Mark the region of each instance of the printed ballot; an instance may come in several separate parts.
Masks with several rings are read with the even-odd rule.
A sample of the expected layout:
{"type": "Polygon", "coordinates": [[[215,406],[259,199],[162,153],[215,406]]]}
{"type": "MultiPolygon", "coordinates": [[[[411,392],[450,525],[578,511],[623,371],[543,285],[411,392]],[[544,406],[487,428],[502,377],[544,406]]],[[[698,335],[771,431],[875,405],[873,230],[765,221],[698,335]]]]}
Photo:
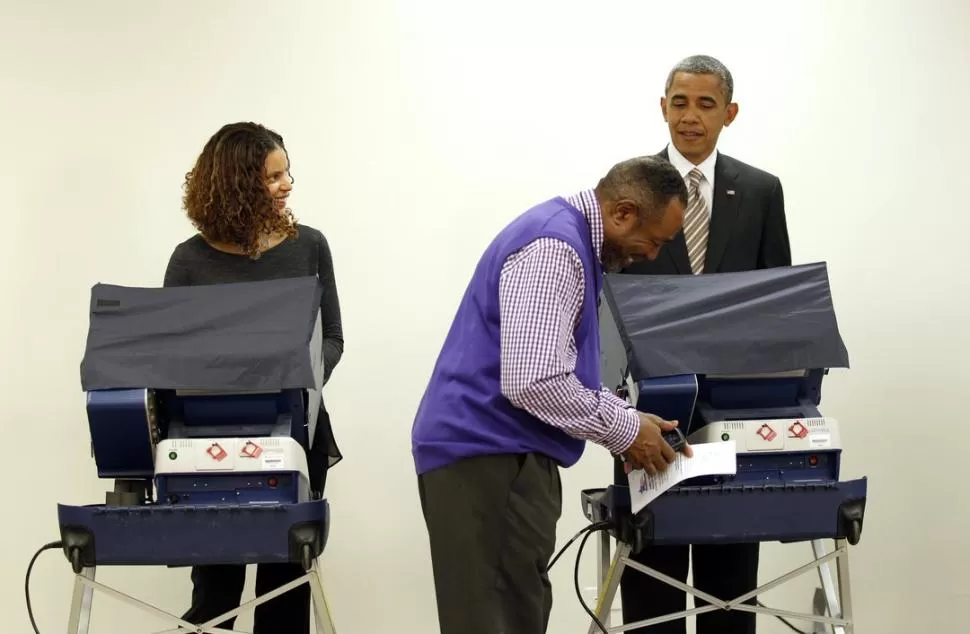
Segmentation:
{"type": "Polygon", "coordinates": [[[651,475],[642,469],[630,471],[628,475],[632,512],[637,513],[667,490],[684,481],[698,476],[727,475],[735,475],[737,467],[735,442],[733,440],[690,445],[694,455],[689,458],[681,453],[677,454],[673,463],[662,473],[651,475]]]}

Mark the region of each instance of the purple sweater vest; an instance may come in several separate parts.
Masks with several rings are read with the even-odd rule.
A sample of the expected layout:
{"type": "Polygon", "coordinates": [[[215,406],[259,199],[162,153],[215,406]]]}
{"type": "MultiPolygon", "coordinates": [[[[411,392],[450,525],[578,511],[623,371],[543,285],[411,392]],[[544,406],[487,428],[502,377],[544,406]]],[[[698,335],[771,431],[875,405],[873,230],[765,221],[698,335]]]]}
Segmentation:
{"type": "Polygon", "coordinates": [[[417,473],[421,474],[463,459],[481,455],[535,452],[546,455],[565,467],[574,465],[583,453],[585,442],[569,435],[514,406],[500,392],[500,363],[499,277],[504,262],[510,255],[538,238],[549,237],[563,240],[574,248],[582,261],[586,282],[581,314],[575,333],[577,352],[576,376],[587,389],[599,389],[601,385],[597,301],[602,281],[602,268],[592,244],[589,223],[581,212],[558,196],[527,211],[502,230],[485,251],[465,292],[418,409],[412,428],[412,451],[417,473]]]}

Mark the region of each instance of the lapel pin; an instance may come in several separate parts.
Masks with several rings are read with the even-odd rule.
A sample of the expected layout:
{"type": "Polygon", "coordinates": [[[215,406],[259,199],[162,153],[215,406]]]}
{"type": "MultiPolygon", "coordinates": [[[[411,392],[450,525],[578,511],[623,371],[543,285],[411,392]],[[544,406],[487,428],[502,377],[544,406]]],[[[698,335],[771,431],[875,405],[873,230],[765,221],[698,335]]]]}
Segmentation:
{"type": "Polygon", "coordinates": [[[726,190],[726,194],[729,196],[731,196],[735,195],[735,190],[726,190]]]}

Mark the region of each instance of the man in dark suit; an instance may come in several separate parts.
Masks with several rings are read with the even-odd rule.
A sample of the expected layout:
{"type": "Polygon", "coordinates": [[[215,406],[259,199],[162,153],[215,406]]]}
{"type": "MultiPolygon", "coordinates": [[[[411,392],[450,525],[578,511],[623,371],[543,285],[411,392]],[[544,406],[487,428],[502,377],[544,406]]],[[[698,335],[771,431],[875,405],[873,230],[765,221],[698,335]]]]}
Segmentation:
{"type": "MultiPolygon", "coordinates": [[[[682,232],[662,249],[654,261],[637,262],[623,272],[643,274],[699,274],[742,271],[792,265],[781,182],[778,177],[720,153],[715,149],[722,129],[732,123],[739,110],[733,100],[733,77],[720,61],[707,56],[691,56],[678,63],[669,74],[661,107],[672,141],[660,154],[676,167],[687,182],[689,199],[682,232]]],[[[684,583],[692,560],[694,588],[727,601],[757,588],[759,551],[758,543],[648,547],[633,559],[684,583]]],[[[620,580],[624,623],[631,623],[686,610],[686,593],[629,568],[620,580]]],[[[755,634],[755,614],[717,610],[697,616],[697,634],[755,634]]],[[[686,622],[683,618],[629,631],[641,634],[685,634],[686,622]]],[[[616,463],[618,483],[625,481],[621,462],[616,463]]],[[[706,605],[701,599],[694,599],[697,606],[706,605]]]]}

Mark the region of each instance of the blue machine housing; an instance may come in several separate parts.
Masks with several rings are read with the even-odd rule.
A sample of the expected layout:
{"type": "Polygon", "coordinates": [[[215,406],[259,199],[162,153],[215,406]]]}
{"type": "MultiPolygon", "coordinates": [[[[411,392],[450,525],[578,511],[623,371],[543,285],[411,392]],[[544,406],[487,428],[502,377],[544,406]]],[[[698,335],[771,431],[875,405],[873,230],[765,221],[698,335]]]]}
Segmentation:
{"type": "Polygon", "coordinates": [[[76,572],[88,567],[107,565],[119,566],[138,565],[188,566],[210,564],[300,563],[309,570],[311,560],[323,553],[329,534],[329,506],[327,500],[319,499],[298,504],[252,505],[143,505],[121,506],[94,505],[82,506],[58,504],[58,519],[65,552],[76,572]]]}
{"type": "Polygon", "coordinates": [[[293,438],[307,453],[312,443],[317,411],[312,400],[322,381],[319,308],[320,286],[316,278],[294,280],[172,289],[130,289],[97,285],[92,292],[92,323],[82,373],[89,430],[99,478],[116,481],[104,505],[57,505],[63,548],[76,571],[98,565],[191,565],[295,562],[308,569],[324,549],[329,533],[329,503],[318,494],[309,493],[299,473],[290,469],[156,474],[156,462],[170,457],[156,454],[162,440],[205,438],[293,438]],[[172,333],[172,312],[189,315],[201,325],[172,333]]]}
{"type": "MultiPolygon", "coordinates": [[[[819,418],[822,382],[830,367],[848,367],[848,358],[835,324],[824,263],[744,273],[701,276],[608,276],[600,313],[603,381],[641,410],[678,423],[685,436],[719,421],[819,418]]],[[[835,448],[816,451],[738,453],[737,475],[696,478],[671,488],[634,516],[630,509],[629,479],[621,461],[616,459],[612,487],[583,491],[582,500],[587,516],[608,518],[615,536],[631,544],[635,552],[648,544],[689,544],[811,540],[842,537],[855,544],[860,538],[867,494],[867,478],[840,482],[841,449],[835,448]]]]}
{"type": "Polygon", "coordinates": [[[202,438],[290,436],[306,449],[310,446],[311,432],[306,409],[306,393],[301,390],[287,390],[266,394],[179,394],[173,390],[117,389],[88,391],[86,407],[89,430],[99,479],[152,479],[154,475],[154,447],[161,438],[202,438]]]}
{"type": "Polygon", "coordinates": [[[152,392],[148,390],[123,389],[119,390],[100,390],[87,393],[86,410],[93,454],[97,468],[98,477],[104,479],[149,480],[154,477],[154,449],[160,439],[156,407],[152,392]]]}
{"type": "MultiPolygon", "coordinates": [[[[814,369],[797,376],[740,377],[742,378],[697,376],[698,392],[696,412],[692,415],[689,431],[693,432],[712,422],[739,420],[791,419],[809,419],[823,417],[818,409],[821,399],[821,384],[828,370],[814,369]]],[[[723,481],[748,484],[801,484],[811,482],[829,482],[838,481],[841,463],[841,448],[799,452],[771,453],[747,453],[738,456],[738,470],[735,476],[718,476],[687,481],[684,485],[709,484],[723,481]]],[[[637,407],[647,406],[648,402],[638,403],[637,407]]]]}
{"type": "Polygon", "coordinates": [[[298,503],[307,496],[308,492],[302,482],[298,471],[268,471],[253,475],[233,474],[217,478],[203,476],[173,475],[156,477],[157,498],[170,504],[189,505],[210,505],[229,504],[248,505],[257,504],[298,503]]]}
{"type": "MultiPolygon", "coordinates": [[[[625,388],[620,391],[627,398],[636,398],[635,406],[638,410],[655,414],[669,420],[679,420],[685,435],[689,435],[710,423],[724,421],[781,419],[810,419],[823,417],[818,408],[821,398],[821,384],[827,370],[818,369],[786,375],[755,377],[749,376],[737,377],[684,375],[639,380],[633,389],[625,388]]],[[[772,452],[739,454],[737,474],[692,479],[681,485],[708,484],[727,482],[755,484],[790,484],[838,480],[841,463],[841,448],[831,448],[811,451],[776,453],[772,452]]]]}
{"type": "MultiPolygon", "coordinates": [[[[736,475],[706,477],[690,479],[670,489],[638,514],[634,522],[647,530],[640,543],[674,544],[791,541],[844,537],[856,542],[860,536],[867,493],[867,478],[839,482],[841,454],[840,448],[803,452],[738,453],[736,475]]],[[[739,390],[732,390],[733,379],[684,376],[638,381],[637,409],[672,420],[687,420],[690,433],[714,421],[821,417],[817,409],[823,371],[811,371],[800,377],[739,378],[739,390]]],[[[626,473],[618,463],[610,498],[615,510],[625,508],[629,514],[629,485],[626,473]]]]}
{"type": "Polygon", "coordinates": [[[207,564],[304,562],[306,566],[323,551],[329,532],[329,505],[325,499],[307,500],[298,472],[268,471],[255,474],[228,473],[155,475],[155,453],[159,438],[216,438],[289,436],[298,440],[305,450],[309,447],[311,432],[305,407],[306,397],[302,390],[287,390],[274,394],[180,394],[174,390],[95,390],[87,394],[88,421],[99,477],[130,482],[144,481],[149,491],[154,484],[157,503],[149,498],[142,503],[81,506],[59,505],[58,514],[66,552],[78,568],[97,565],[192,565],[207,564]]]}

